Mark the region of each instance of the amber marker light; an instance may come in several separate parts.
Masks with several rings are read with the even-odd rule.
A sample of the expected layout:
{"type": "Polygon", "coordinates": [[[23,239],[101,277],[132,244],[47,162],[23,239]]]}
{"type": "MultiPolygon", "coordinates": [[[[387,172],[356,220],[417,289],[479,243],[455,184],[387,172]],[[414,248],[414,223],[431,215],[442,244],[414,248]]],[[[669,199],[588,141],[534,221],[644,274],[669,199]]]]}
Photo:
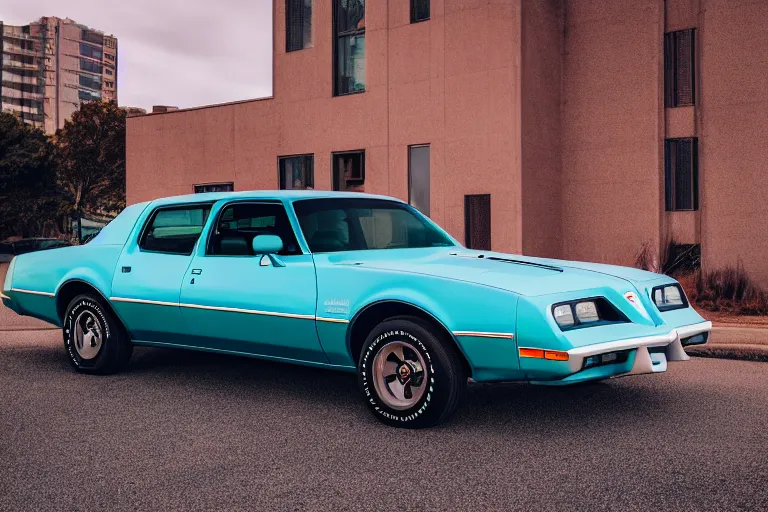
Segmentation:
{"type": "Polygon", "coordinates": [[[569,361],[569,353],[562,351],[553,351],[530,348],[519,348],[519,353],[520,357],[533,358],[561,361],[569,361]]]}

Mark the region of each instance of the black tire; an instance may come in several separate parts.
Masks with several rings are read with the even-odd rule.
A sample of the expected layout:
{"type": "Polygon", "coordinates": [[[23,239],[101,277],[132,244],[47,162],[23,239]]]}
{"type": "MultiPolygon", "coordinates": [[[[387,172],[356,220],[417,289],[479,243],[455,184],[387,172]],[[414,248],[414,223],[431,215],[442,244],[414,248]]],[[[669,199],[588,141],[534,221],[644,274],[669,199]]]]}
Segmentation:
{"type": "MultiPolygon", "coordinates": [[[[403,428],[422,428],[434,426],[447,420],[455,411],[466,388],[467,376],[459,356],[448,340],[441,339],[428,324],[415,317],[397,317],[382,322],[369,334],[363,346],[358,364],[359,381],[366,403],[376,418],[387,425],[403,428]],[[384,358],[385,352],[398,344],[411,354],[403,359],[412,358],[420,368],[419,356],[425,363],[421,377],[424,387],[420,398],[411,406],[401,405],[399,409],[389,405],[393,398],[379,394],[389,392],[389,385],[397,385],[394,378],[403,383],[401,371],[389,376],[393,384],[385,383],[377,377],[382,371],[374,372],[374,365],[377,360],[391,361],[396,365],[403,366],[395,355],[394,359],[384,358]]],[[[416,399],[412,392],[405,396],[411,400],[416,399]]],[[[418,368],[411,367],[415,379],[418,368]]],[[[409,370],[405,369],[403,374],[409,376],[409,370]]]]}
{"type": "Polygon", "coordinates": [[[133,346],[123,327],[108,307],[104,305],[102,299],[88,294],[76,296],[68,305],[63,321],[63,339],[68,358],[73,367],[80,372],[94,374],[109,374],[118,372],[126,366],[132,354],[133,346]],[[86,329],[91,336],[85,341],[81,340],[86,329]]]}

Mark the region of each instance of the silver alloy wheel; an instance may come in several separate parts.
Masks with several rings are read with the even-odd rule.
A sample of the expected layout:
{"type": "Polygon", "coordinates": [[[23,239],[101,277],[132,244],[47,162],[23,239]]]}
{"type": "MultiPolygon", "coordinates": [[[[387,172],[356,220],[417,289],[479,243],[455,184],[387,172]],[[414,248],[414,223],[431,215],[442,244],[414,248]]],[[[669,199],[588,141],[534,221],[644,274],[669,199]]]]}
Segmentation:
{"type": "Polygon", "coordinates": [[[426,371],[426,365],[422,356],[411,344],[399,341],[394,341],[385,345],[379,350],[374,359],[372,369],[374,386],[380,399],[389,407],[396,410],[404,410],[413,407],[424,395],[427,386],[426,371]]]}
{"type": "Polygon", "coordinates": [[[95,358],[99,352],[103,342],[102,333],[102,328],[96,316],[91,311],[84,311],[80,313],[75,321],[75,330],[74,337],[75,347],[79,356],[86,361],[95,358]]]}

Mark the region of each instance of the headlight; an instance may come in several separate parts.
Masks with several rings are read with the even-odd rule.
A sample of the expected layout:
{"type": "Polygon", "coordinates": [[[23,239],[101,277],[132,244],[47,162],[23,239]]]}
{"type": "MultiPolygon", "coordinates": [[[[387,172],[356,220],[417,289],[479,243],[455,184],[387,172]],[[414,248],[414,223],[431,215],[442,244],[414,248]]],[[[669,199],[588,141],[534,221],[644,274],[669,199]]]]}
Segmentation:
{"type": "Polygon", "coordinates": [[[575,322],[573,313],[572,308],[570,304],[561,305],[554,308],[553,313],[555,319],[558,324],[562,327],[566,327],[574,325],[575,322]]]}
{"type": "Polygon", "coordinates": [[[591,301],[586,301],[584,302],[580,302],[575,305],[576,316],[581,323],[585,323],[596,322],[600,320],[600,319],[595,302],[591,301]]]}
{"type": "Polygon", "coordinates": [[[665,311],[687,307],[687,301],[679,285],[675,284],[676,285],[666,285],[654,288],[652,291],[652,297],[655,304],[660,311],[665,311]]]}
{"type": "Polygon", "coordinates": [[[602,297],[593,297],[556,304],[552,306],[552,314],[557,324],[564,330],[573,328],[584,327],[597,324],[628,322],[628,318],[612,304],[606,299],[602,297]]]}

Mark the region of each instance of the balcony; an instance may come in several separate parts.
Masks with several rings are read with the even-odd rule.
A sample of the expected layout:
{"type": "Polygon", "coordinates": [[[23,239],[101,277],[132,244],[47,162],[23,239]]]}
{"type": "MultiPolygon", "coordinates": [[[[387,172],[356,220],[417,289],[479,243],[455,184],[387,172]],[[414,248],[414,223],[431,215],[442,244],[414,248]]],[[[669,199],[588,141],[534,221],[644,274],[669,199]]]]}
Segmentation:
{"type": "Polygon", "coordinates": [[[23,91],[4,86],[2,89],[2,93],[3,97],[9,98],[20,99],[31,99],[42,100],[44,96],[43,93],[38,91],[36,92],[23,91]]]}
{"type": "Polygon", "coordinates": [[[15,73],[7,71],[2,71],[2,81],[8,83],[17,83],[31,85],[44,85],[44,80],[43,80],[36,76],[25,76],[15,73]]]}
{"type": "Polygon", "coordinates": [[[16,61],[7,60],[3,59],[2,69],[7,70],[5,69],[12,70],[24,70],[35,71],[39,69],[39,64],[28,64],[16,61]]]}

